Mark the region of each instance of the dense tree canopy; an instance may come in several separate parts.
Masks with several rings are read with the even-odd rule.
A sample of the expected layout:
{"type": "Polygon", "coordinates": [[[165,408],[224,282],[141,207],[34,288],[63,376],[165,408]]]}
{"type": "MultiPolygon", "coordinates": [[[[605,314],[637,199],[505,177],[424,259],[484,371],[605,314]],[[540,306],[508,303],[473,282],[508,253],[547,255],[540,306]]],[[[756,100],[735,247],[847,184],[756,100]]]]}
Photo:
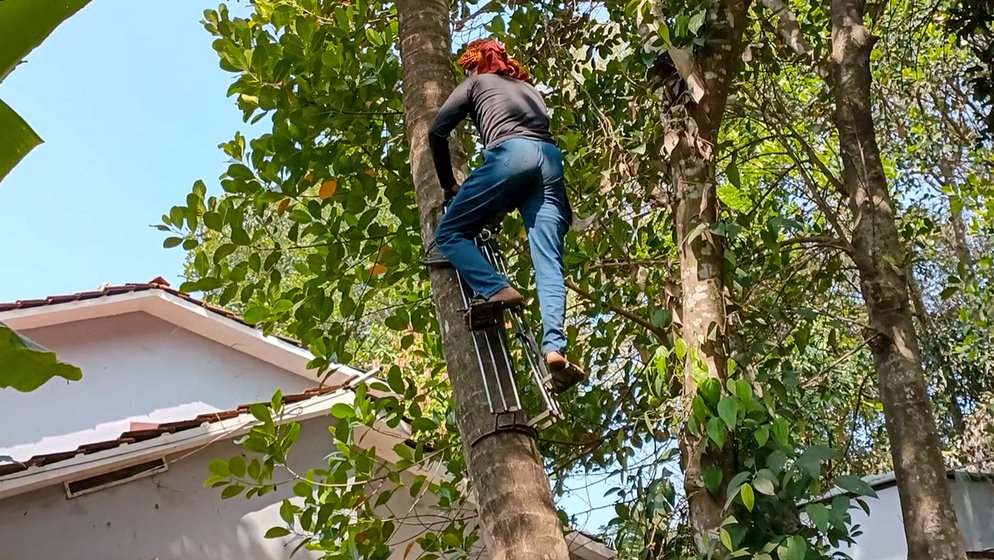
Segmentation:
{"type": "MultiPolygon", "coordinates": [[[[601,530],[625,558],[689,557],[715,550],[783,560],[821,557],[850,534],[848,511],[872,491],[858,477],[892,469],[861,276],[852,251],[861,222],[849,207],[832,82],[826,71],[833,30],[827,5],[766,1],[749,6],[735,29],[721,29],[712,17],[715,2],[454,2],[451,18],[456,44],[485,34],[500,37],[529,70],[551,109],[553,134],[566,155],[569,192],[577,217],[567,240],[570,349],[594,378],[562,399],[567,419],[540,433],[541,450],[556,493],[566,493],[577,479],[608,478],[617,482],[598,505],[613,506],[616,517],[601,530]],[[725,325],[692,339],[684,300],[689,246],[720,255],[717,291],[725,325]],[[694,479],[728,518],[709,546],[694,540],[679,442],[693,442],[705,456],[694,479]],[[720,129],[710,134],[687,126],[689,116],[716,96],[708,71],[686,72],[687,57],[731,76],[720,129]],[[712,191],[703,195],[697,222],[686,222],[686,192],[678,180],[688,158],[710,162],[712,191]],[[720,67],[710,47],[725,33],[741,48],[720,67]],[[834,485],[852,492],[827,502],[808,502],[834,485]]],[[[396,491],[435,495],[442,512],[456,512],[467,491],[455,482],[428,483],[404,470],[440,460],[457,482],[465,471],[427,278],[419,259],[424,250],[404,135],[404,102],[396,7],[376,0],[255,0],[250,18],[233,18],[224,4],[204,16],[222,67],[236,77],[228,91],[249,121],[271,123],[257,138],[237,134],[220,147],[233,161],[218,183],[197,181],[187,199],[162,217],[166,244],[188,250],[187,290],[202,290],[218,303],[236,308],[252,323],[296,337],[311,348],[318,376],[335,363],[379,363],[393,397],[359,398],[356,407],[331,410],[340,421],[333,437],[341,452],[301,477],[294,489],[303,501],[283,505],[286,527],[274,528],[272,536],[298,533],[302,544],[337,558],[384,558],[393,527],[364,496],[364,481],[390,478],[396,491]],[[401,462],[383,466],[356,442],[356,430],[379,417],[414,426],[413,446],[400,446],[401,462]]],[[[960,16],[952,6],[895,0],[872,5],[864,17],[878,40],[872,52],[872,115],[903,257],[885,263],[905,276],[939,437],[949,467],[983,459],[963,434],[991,433],[983,411],[994,388],[990,318],[994,312],[990,280],[994,226],[991,145],[981,135],[986,114],[965,71],[982,63],[982,52],[950,30],[960,16]]],[[[259,456],[248,464],[218,460],[210,483],[225,487],[223,495],[265,492],[294,438],[294,426],[277,426],[268,415],[243,444],[259,456]]],[[[477,539],[473,525],[451,515],[418,538],[422,558],[461,557],[477,539]]],[[[518,286],[533,286],[522,224],[512,215],[502,233],[518,286]]],[[[461,147],[475,153],[470,134],[461,147]]]]}

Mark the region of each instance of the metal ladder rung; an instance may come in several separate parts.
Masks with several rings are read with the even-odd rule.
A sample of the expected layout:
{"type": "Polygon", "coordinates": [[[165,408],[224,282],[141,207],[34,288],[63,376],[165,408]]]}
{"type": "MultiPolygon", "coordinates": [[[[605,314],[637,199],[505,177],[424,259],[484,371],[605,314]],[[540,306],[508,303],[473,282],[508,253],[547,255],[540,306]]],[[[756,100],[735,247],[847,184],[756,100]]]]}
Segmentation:
{"type": "MultiPolygon", "coordinates": [[[[550,426],[564,417],[559,405],[552,395],[552,375],[547,369],[539,346],[527,322],[523,310],[517,309],[509,312],[510,322],[502,311],[495,325],[473,330],[474,348],[490,412],[498,418],[520,411],[524,411],[515,377],[515,361],[509,348],[508,325],[512,329],[513,337],[525,358],[532,382],[535,386],[544,409],[528,421],[528,425],[536,429],[542,429],[550,426]]],[[[507,264],[493,237],[496,232],[486,228],[474,242],[491,265],[500,273],[507,277],[507,264]]],[[[473,302],[472,291],[457,272],[464,308],[469,311],[473,302]]],[[[499,421],[495,429],[500,430],[499,421]]]]}

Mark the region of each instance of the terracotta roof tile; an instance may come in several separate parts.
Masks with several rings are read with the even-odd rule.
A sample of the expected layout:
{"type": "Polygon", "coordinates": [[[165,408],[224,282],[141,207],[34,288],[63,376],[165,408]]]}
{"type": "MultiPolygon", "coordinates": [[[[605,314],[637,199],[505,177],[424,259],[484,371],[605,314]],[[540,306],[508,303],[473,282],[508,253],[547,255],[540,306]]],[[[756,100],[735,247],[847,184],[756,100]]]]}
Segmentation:
{"type": "MultiPolygon", "coordinates": [[[[43,299],[18,300],[13,302],[0,302],[0,312],[54,305],[78,301],[82,301],[123,294],[155,290],[159,290],[184,300],[212,312],[248,326],[255,326],[246,322],[238,315],[231,311],[196,298],[185,292],[172,288],[168,282],[160,276],[146,283],[128,283],[116,286],[106,286],[99,290],[79,292],[72,294],[50,296],[43,299]]],[[[271,335],[276,338],[303,348],[304,344],[294,339],[278,335],[271,335]]]]}
{"type": "MultiPolygon", "coordinates": [[[[115,439],[84,444],[73,450],[37,455],[23,462],[0,463],[0,477],[19,472],[34,467],[40,467],[67,460],[77,456],[112,449],[126,444],[153,439],[164,435],[192,429],[206,424],[218,422],[244,415],[252,404],[241,405],[230,410],[201,414],[192,419],[159,424],[155,427],[125,432],[115,439]]],[[[283,395],[282,404],[295,403],[343,389],[348,383],[338,385],[313,387],[302,392],[283,395]]],[[[269,400],[259,403],[270,407],[269,400]]]]}

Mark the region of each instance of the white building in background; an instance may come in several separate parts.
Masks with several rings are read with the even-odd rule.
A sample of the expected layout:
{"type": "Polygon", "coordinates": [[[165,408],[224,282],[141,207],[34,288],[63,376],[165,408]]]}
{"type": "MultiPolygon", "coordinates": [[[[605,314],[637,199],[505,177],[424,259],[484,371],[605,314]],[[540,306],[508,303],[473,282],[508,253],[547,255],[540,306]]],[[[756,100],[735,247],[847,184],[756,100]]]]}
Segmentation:
{"type": "MultiPolygon", "coordinates": [[[[869,508],[869,514],[857,507],[851,510],[853,525],[859,525],[862,532],[855,540],[855,544],[842,547],[837,550],[846,553],[854,560],[907,560],[908,554],[903,521],[895,475],[892,472],[863,478],[877,493],[877,498],[864,498],[869,508]]],[[[948,481],[960,531],[969,558],[982,559],[994,559],[994,474],[959,471],[949,471],[948,481]]],[[[827,495],[829,499],[839,492],[834,492],[827,495]]]]}
{"type": "MultiPolygon", "coordinates": [[[[220,500],[217,490],[203,487],[211,458],[229,457],[242,451],[232,440],[255,424],[246,405],[269,400],[281,388],[290,418],[302,423],[302,434],[288,462],[302,471],[323,464],[323,457],[333,450],[327,429],[335,421],[327,414],[333,403],[353,400],[352,386],[365,380],[362,372],[342,366],[321,387],[306,366],[312,355],[292,341],[261,334],[232,314],[173,289],[160,277],[149,283],[109,287],[97,291],[0,304],[0,320],[57,353],[61,360],[80,366],[85,377],[75,383],[56,378],[32,393],[0,390],[0,455],[11,458],[0,463],[0,560],[276,560],[290,557],[289,539],[264,539],[267,528],[283,524],[277,511],[282,500],[292,496],[289,483],[260,498],[220,500]]],[[[575,560],[606,560],[613,552],[585,534],[573,532],[569,538],[575,560]]],[[[396,460],[391,448],[408,434],[385,427],[367,439],[384,461],[396,460]]],[[[405,544],[422,529],[413,516],[409,522],[400,523],[391,543],[397,547],[394,558],[403,558],[405,544]]],[[[387,505],[394,511],[422,511],[405,492],[396,492],[387,505]]]]}

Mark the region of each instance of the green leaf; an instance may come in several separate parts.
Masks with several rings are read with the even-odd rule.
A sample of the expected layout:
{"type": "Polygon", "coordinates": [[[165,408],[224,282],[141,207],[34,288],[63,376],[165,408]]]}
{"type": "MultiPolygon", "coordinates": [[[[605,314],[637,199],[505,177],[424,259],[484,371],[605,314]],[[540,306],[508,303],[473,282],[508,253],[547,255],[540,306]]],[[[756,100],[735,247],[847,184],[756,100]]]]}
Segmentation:
{"type": "Polygon", "coordinates": [[[210,461],[209,466],[209,471],[214,474],[221,477],[228,477],[230,473],[228,462],[222,459],[216,458],[210,461]]]}
{"type": "Polygon", "coordinates": [[[387,378],[388,384],[392,391],[398,394],[403,394],[405,390],[405,385],[400,367],[395,366],[390,368],[387,378]]]}
{"type": "Polygon", "coordinates": [[[402,442],[397,444],[393,447],[394,452],[402,458],[408,461],[414,461],[414,451],[406,442],[402,442]]]}
{"type": "Polygon", "coordinates": [[[412,420],[411,422],[412,428],[417,431],[428,432],[435,431],[438,427],[437,423],[430,419],[425,417],[420,417],[412,420]]]}
{"type": "Polygon", "coordinates": [[[75,366],[59,361],[54,353],[28,338],[18,334],[0,321],[0,384],[0,389],[9,387],[22,392],[33,391],[53,377],[57,376],[70,380],[78,380],[82,378],[82,371],[75,366]]]}
{"type": "MultiPolygon", "coordinates": [[[[0,128],[3,132],[0,136],[0,182],[4,179],[9,173],[31,150],[42,143],[42,139],[35,132],[17,113],[0,99],[0,128]]],[[[24,0],[0,2],[0,14],[5,4],[18,3],[27,4],[24,0]]],[[[0,51],[8,38],[4,37],[4,41],[0,41],[0,51]]]]}
{"type": "Polygon", "coordinates": [[[829,517],[830,511],[823,503],[810,503],[805,509],[806,512],[809,518],[818,530],[822,532],[827,532],[829,525],[829,517]]]}
{"type": "Polygon", "coordinates": [[[737,474],[729,481],[728,488],[730,492],[734,492],[745,482],[750,478],[751,474],[749,471],[742,471],[737,474]]]}
{"type": "Polygon", "coordinates": [[[246,473],[246,466],[243,456],[237,455],[227,461],[227,466],[232,476],[239,477],[243,477],[246,473]]]}
{"type": "Polygon", "coordinates": [[[730,431],[734,430],[737,421],[738,403],[736,397],[731,396],[727,396],[722,398],[718,405],[718,411],[719,417],[723,420],[730,431]]]}
{"type": "Polygon", "coordinates": [[[248,437],[242,442],[242,446],[247,450],[257,453],[261,453],[265,454],[270,452],[269,443],[264,439],[260,437],[248,437]]]}
{"type": "Polygon", "coordinates": [[[299,481],[293,485],[293,492],[296,496],[305,498],[312,495],[312,487],[308,482],[304,481],[299,481]]]}
{"type": "Polygon", "coordinates": [[[775,489],[773,482],[771,480],[764,478],[755,478],[753,484],[755,490],[763,494],[772,496],[776,494],[775,489]]]}
{"type": "MultiPolygon", "coordinates": [[[[7,0],[0,2],[0,37],[4,37],[0,44],[0,82],[4,79],[13,69],[18,64],[60,24],[88,4],[90,0],[7,0]]],[[[6,135],[8,129],[0,127],[6,135]]]]}
{"type": "Polygon", "coordinates": [[[338,419],[347,420],[355,417],[355,410],[352,405],[345,403],[335,403],[331,409],[331,415],[338,419]]]}
{"type": "Polygon", "coordinates": [[[721,384],[716,378],[710,377],[703,381],[700,385],[699,391],[705,402],[711,406],[715,406],[719,401],[721,390],[721,384]]]}
{"type": "Polygon", "coordinates": [[[753,434],[756,441],[759,447],[763,447],[769,439],[770,432],[768,427],[762,426],[755,430],[753,434]]]}
{"type": "Polygon", "coordinates": [[[712,495],[718,495],[723,477],[721,469],[714,465],[709,465],[702,470],[702,476],[705,486],[712,495]]]}
{"type": "Polygon", "coordinates": [[[744,405],[747,405],[752,402],[753,396],[753,392],[751,384],[746,379],[738,379],[735,384],[735,394],[744,405]]]}
{"type": "Polygon", "coordinates": [[[724,182],[717,187],[717,193],[719,198],[724,205],[733,210],[742,213],[746,212],[750,209],[751,203],[748,197],[735,187],[724,182]]]}
{"type": "Polygon", "coordinates": [[[183,242],[183,239],[179,237],[167,237],[163,242],[163,248],[170,248],[175,247],[179,245],[183,242]]]}
{"type": "Polygon", "coordinates": [[[753,509],[755,501],[755,497],[753,489],[750,484],[747,483],[742,485],[740,492],[743,504],[747,509],[750,513],[753,509]]]}
{"type": "Polygon", "coordinates": [[[366,27],[366,36],[368,40],[372,43],[377,46],[381,46],[383,43],[383,39],[381,35],[377,31],[371,27],[366,27]]]}
{"type": "Polygon", "coordinates": [[[271,539],[278,538],[286,536],[290,534],[289,530],[283,527],[272,527],[265,533],[264,538],[271,539]]]}
{"type": "Polygon", "coordinates": [[[228,499],[236,496],[241,493],[244,489],[244,487],[239,485],[229,485],[222,491],[221,496],[222,499],[228,499]]]}
{"type": "Polygon", "coordinates": [[[814,445],[806,448],[797,460],[797,464],[808,472],[812,477],[816,478],[820,476],[822,463],[829,460],[837,459],[839,456],[838,452],[831,448],[818,445],[814,445]]]}
{"type": "Polygon", "coordinates": [[[699,31],[703,24],[705,20],[706,12],[702,10],[694,14],[690,19],[688,25],[688,29],[695,35],[699,35],[698,31],[699,31]]]}
{"type": "Polygon", "coordinates": [[[725,172],[726,177],[732,186],[737,189],[741,189],[741,180],[736,160],[732,159],[726,167],[725,172]]]}
{"type": "Polygon", "coordinates": [[[712,417],[708,422],[706,427],[708,435],[712,441],[716,444],[719,449],[722,448],[727,438],[727,435],[725,427],[720,418],[712,417]]]}
{"type": "Polygon", "coordinates": [[[803,560],[807,551],[807,542],[801,537],[795,535],[787,538],[777,549],[777,553],[780,560],[803,560]]]}
{"type": "Polygon", "coordinates": [[[725,546],[728,551],[733,551],[734,547],[730,533],[724,528],[721,528],[720,531],[719,536],[721,543],[725,546]]]}
{"type": "Polygon", "coordinates": [[[790,427],[788,422],[783,418],[778,417],[773,420],[772,425],[772,433],[775,441],[783,448],[790,448],[790,427]]]}
{"type": "Polygon", "coordinates": [[[860,496],[878,497],[875,491],[867,482],[855,476],[849,475],[844,475],[836,478],[834,482],[838,487],[860,496]]]}
{"type": "Polygon", "coordinates": [[[256,324],[264,321],[270,317],[270,311],[268,308],[260,306],[249,307],[242,317],[245,322],[249,324],[256,324]]]}
{"type": "Polygon", "coordinates": [[[273,420],[270,408],[262,403],[255,403],[249,406],[249,411],[256,419],[265,424],[272,424],[273,420]]]}
{"type": "Polygon", "coordinates": [[[286,499],[282,501],[281,506],[279,512],[282,520],[289,525],[292,525],[294,522],[294,507],[290,500],[286,499]]]}

